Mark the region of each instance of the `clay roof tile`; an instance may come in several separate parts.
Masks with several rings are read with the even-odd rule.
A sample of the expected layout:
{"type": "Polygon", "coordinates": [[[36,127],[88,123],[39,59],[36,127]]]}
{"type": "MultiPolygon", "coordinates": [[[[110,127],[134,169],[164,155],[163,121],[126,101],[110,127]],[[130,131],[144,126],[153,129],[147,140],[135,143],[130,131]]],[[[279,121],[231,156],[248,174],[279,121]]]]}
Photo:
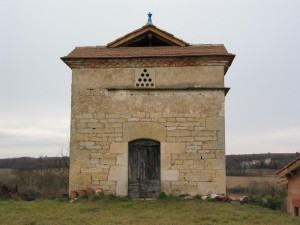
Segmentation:
{"type": "Polygon", "coordinates": [[[209,45],[196,45],[181,47],[183,46],[173,46],[151,47],[125,47],[111,48],[103,46],[85,47],[77,47],[65,57],[62,57],[62,59],[95,58],[126,58],[149,57],[169,57],[192,56],[214,56],[233,55],[227,51],[223,44],[217,45],[207,44],[209,45]]]}

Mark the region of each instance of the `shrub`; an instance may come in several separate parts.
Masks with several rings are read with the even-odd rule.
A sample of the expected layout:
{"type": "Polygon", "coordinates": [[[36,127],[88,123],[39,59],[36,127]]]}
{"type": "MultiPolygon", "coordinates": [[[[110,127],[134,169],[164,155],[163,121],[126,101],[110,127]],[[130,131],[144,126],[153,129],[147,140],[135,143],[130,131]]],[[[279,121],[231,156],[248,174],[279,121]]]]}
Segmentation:
{"type": "Polygon", "coordinates": [[[200,200],[202,200],[202,196],[197,194],[197,195],[194,196],[193,199],[200,200]]]}
{"type": "MultiPolygon", "coordinates": [[[[164,192],[161,192],[159,196],[158,195],[158,200],[176,200],[183,199],[184,197],[172,195],[168,195],[164,192]]],[[[183,195],[181,196],[185,196],[187,195],[183,195]]]]}
{"type": "Polygon", "coordinates": [[[267,193],[262,194],[252,195],[249,196],[249,203],[251,203],[257,205],[275,210],[284,210],[285,206],[286,190],[284,189],[273,186],[269,192],[269,193],[265,194],[267,193]]]}
{"type": "Polygon", "coordinates": [[[168,197],[166,193],[164,192],[160,192],[160,195],[159,193],[158,199],[166,199],[168,197]]]}

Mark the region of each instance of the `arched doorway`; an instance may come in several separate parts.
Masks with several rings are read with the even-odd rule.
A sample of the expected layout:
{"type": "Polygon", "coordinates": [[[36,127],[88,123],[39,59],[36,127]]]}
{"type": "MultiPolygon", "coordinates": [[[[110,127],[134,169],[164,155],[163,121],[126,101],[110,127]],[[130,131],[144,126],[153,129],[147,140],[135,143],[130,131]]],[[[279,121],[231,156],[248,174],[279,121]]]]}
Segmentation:
{"type": "Polygon", "coordinates": [[[128,193],[129,197],[136,198],[151,198],[158,197],[160,190],[160,142],[148,139],[140,139],[129,142],[128,155],[128,193]]]}

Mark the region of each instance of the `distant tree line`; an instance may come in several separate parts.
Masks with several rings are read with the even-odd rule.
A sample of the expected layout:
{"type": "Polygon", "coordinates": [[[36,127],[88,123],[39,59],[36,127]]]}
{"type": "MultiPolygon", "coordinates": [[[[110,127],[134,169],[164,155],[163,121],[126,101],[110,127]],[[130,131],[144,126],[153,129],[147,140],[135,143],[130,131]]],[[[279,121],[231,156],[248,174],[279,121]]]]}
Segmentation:
{"type": "Polygon", "coordinates": [[[0,168],[19,169],[34,169],[39,168],[42,166],[44,168],[56,168],[69,165],[69,156],[53,157],[42,156],[38,158],[28,157],[12,158],[0,159],[0,168]]]}
{"type": "Polygon", "coordinates": [[[226,155],[226,174],[229,176],[234,176],[234,175],[238,176],[243,175],[241,176],[250,175],[255,175],[255,172],[259,176],[262,170],[269,170],[269,173],[273,173],[277,170],[282,168],[289,163],[295,159],[300,157],[300,153],[296,152],[297,153],[277,153],[255,154],[232,155],[226,155]],[[269,162],[267,164],[266,161],[268,158],[269,162]],[[273,170],[274,172],[270,172],[273,170]]]}

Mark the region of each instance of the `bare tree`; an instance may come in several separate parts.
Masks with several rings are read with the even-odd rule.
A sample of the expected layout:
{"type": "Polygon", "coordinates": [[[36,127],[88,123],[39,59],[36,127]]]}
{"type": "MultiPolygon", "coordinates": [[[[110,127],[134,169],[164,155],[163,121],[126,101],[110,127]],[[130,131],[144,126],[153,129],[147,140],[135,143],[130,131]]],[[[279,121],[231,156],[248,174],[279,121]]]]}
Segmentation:
{"type": "Polygon", "coordinates": [[[56,173],[64,186],[66,192],[68,192],[69,182],[69,172],[70,162],[69,155],[70,151],[69,148],[67,149],[62,149],[60,155],[58,162],[58,164],[56,168],[56,173]]]}

